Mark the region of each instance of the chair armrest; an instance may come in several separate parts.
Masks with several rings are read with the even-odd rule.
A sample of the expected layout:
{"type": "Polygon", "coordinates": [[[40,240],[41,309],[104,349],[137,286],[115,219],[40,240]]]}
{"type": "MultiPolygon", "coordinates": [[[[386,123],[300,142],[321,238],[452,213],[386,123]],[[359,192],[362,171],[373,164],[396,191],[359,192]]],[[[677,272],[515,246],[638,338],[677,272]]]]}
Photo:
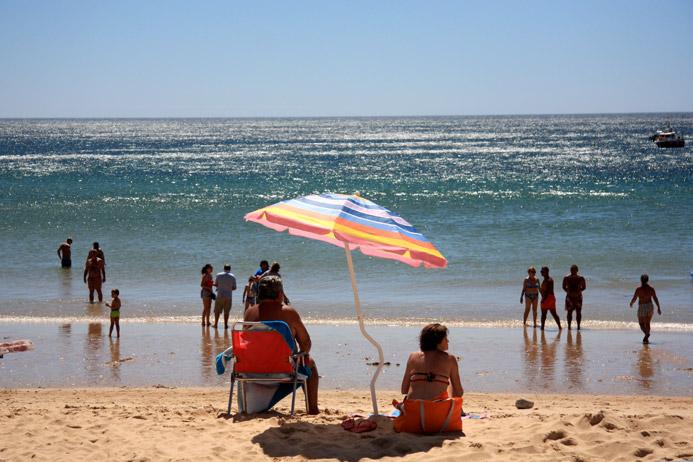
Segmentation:
{"type": "Polygon", "coordinates": [[[305,358],[310,354],[307,352],[301,352],[290,355],[292,356],[290,357],[299,364],[301,365],[305,365],[305,358]]]}
{"type": "Polygon", "coordinates": [[[222,351],[222,355],[228,359],[230,359],[234,357],[233,352],[233,347],[230,347],[223,352],[222,351]]]}

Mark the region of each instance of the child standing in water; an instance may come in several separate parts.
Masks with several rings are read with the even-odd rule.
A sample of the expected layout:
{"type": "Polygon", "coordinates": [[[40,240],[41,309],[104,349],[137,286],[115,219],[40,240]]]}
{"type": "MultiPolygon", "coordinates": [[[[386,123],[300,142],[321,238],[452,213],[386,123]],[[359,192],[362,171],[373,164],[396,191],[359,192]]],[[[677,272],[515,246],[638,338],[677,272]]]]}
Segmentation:
{"type": "Polygon", "coordinates": [[[252,305],[256,304],[256,300],[255,285],[256,281],[255,277],[251,276],[248,280],[248,282],[244,289],[243,295],[244,309],[246,310],[252,305]]]}
{"type": "Polygon", "coordinates": [[[656,304],[658,313],[661,317],[661,307],[654,288],[648,284],[649,276],[646,274],[641,274],[641,286],[637,288],[630,302],[631,309],[637,298],[638,301],[638,319],[641,330],[645,335],[643,339],[643,344],[648,344],[650,335],[650,325],[654,312],[653,300],[656,304]]]}
{"type": "Polygon", "coordinates": [[[110,314],[110,320],[109,337],[111,337],[114,326],[116,327],[117,337],[120,338],[120,333],[119,320],[120,314],[121,302],[119,298],[119,289],[111,289],[111,295],[112,299],[110,303],[106,303],[106,306],[111,309],[110,314]]]}

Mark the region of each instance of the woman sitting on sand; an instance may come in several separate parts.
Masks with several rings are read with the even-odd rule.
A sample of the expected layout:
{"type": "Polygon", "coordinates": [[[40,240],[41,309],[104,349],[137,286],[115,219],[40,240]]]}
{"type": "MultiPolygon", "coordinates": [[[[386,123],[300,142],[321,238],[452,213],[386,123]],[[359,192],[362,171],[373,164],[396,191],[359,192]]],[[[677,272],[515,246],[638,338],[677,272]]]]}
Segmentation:
{"type": "Polygon", "coordinates": [[[400,391],[407,396],[402,403],[393,402],[400,412],[394,423],[394,430],[415,433],[435,433],[449,431],[461,431],[462,397],[464,391],[460,379],[458,363],[456,357],[447,353],[448,347],[448,328],[435,322],[424,327],[420,335],[420,351],[411,353],[408,360],[400,391]]]}
{"type": "Polygon", "coordinates": [[[410,399],[432,400],[437,399],[447,399],[451,391],[452,397],[461,397],[463,393],[457,360],[454,356],[447,353],[449,343],[447,337],[448,331],[446,327],[437,323],[426,325],[422,330],[419,339],[421,351],[411,353],[408,360],[400,391],[410,399]]]}

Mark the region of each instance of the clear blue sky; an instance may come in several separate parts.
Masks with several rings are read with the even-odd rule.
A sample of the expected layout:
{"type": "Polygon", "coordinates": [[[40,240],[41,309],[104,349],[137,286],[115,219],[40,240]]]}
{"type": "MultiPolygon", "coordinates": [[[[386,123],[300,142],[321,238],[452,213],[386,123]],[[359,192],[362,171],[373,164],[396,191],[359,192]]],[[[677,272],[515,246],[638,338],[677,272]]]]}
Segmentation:
{"type": "Polygon", "coordinates": [[[693,1],[562,1],[283,1],[58,1],[0,0],[0,117],[102,117],[436,115],[693,111],[693,1]]]}

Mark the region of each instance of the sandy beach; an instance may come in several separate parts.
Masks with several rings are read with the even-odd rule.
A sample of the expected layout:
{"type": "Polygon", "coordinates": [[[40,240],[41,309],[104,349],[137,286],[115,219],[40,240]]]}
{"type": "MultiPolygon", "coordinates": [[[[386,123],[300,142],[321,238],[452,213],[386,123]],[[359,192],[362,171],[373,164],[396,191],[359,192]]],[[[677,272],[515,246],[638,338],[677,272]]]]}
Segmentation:
{"type": "MultiPolygon", "coordinates": [[[[249,417],[225,418],[226,389],[218,388],[147,388],[39,389],[5,389],[0,391],[0,461],[39,460],[64,461],[96,459],[119,460],[331,460],[350,461],[397,458],[401,460],[495,460],[648,461],[693,459],[693,398],[567,395],[522,395],[536,402],[533,410],[518,410],[514,406],[517,394],[469,394],[465,396],[465,411],[489,416],[483,419],[466,419],[464,423],[465,438],[458,434],[423,436],[394,433],[389,421],[381,422],[378,429],[370,433],[354,434],[343,430],[339,423],[350,413],[367,413],[369,406],[368,391],[324,391],[321,395],[322,415],[289,417],[285,402],[275,412],[249,417]]],[[[392,409],[387,401],[400,396],[395,391],[378,393],[382,410],[392,409]]]]}

